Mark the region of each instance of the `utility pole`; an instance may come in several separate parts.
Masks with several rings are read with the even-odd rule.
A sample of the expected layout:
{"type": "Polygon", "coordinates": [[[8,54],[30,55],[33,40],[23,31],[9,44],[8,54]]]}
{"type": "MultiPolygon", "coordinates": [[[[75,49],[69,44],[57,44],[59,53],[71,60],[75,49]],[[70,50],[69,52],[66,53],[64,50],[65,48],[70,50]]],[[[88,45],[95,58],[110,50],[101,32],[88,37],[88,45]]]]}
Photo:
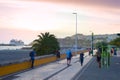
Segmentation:
{"type": "Polygon", "coordinates": [[[94,37],[94,33],[92,31],[92,57],[93,55],[93,50],[94,46],[93,43],[94,37]]]}
{"type": "Polygon", "coordinates": [[[77,56],[77,46],[78,48],[77,43],[77,37],[78,39],[77,34],[77,13],[72,13],[76,15],[76,32],[75,30],[76,37],[75,42],[76,54],[77,56]]]}

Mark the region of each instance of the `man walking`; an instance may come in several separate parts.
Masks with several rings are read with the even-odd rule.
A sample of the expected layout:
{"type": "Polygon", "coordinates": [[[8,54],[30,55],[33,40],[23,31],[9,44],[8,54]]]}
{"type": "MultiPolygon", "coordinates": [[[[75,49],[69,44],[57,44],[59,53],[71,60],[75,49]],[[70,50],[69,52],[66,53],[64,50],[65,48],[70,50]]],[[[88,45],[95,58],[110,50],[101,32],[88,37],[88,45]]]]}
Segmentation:
{"type": "Polygon", "coordinates": [[[59,64],[60,57],[60,53],[57,49],[56,54],[56,59],[58,62],[59,64]]]}
{"type": "Polygon", "coordinates": [[[34,68],[34,64],[35,56],[36,54],[34,50],[32,50],[29,55],[31,58],[31,68],[34,68]]]}
{"type": "Polygon", "coordinates": [[[80,59],[81,67],[83,65],[84,57],[84,53],[82,53],[84,52],[80,53],[80,59]]]}
{"type": "Polygon", "coordinates": [[[70,66],[72,55],[71,51],[69,50],[67,50],[66,54],[67,62],[67,66],[70,66]]]}

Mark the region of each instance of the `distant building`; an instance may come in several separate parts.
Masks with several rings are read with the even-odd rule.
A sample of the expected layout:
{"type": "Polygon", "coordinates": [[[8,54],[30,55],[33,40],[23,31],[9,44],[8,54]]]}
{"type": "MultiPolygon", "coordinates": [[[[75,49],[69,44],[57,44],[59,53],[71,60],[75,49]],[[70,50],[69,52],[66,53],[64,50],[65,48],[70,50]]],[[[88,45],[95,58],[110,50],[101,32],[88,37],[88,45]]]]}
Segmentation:
{"type": "Polygon", "coordinates": [[[25,43],[21,40],[12,39],[12,41],[11,39],[9,44],[11,45],[18,46],[23,46],[24,44],[25,43]]]}

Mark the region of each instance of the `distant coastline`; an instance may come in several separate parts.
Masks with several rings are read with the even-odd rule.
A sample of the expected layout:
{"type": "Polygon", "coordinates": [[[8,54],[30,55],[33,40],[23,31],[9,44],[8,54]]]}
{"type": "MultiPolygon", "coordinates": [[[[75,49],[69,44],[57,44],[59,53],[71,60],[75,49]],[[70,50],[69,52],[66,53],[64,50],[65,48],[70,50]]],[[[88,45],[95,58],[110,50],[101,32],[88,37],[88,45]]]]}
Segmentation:
{"type": "Polygon", "coordinates": [[[15,46],[17,45],[11,44],[0,44],[0,46],[15,46]]]}
{"type": "Polygon", "coordinates": [[[32,48],[32,46],[24,45],[25,46],[19,45],[20,46],[6,44],[0,44],[0,50],[19,50],[17,49],[22,50],[31,50],[32,48]]]}

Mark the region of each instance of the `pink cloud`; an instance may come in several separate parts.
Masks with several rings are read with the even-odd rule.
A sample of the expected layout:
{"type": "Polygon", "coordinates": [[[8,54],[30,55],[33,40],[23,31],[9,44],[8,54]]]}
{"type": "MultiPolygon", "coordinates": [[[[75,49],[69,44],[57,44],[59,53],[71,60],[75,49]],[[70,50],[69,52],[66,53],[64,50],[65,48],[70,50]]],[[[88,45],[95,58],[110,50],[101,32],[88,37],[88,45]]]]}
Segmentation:
{"type": "Polygon", "coordinates": [[[7,42],[8,44],[11,39],[15,39],[22,40],[27,44],[31,42],[35,39],[36,39],[38,34],[42,32],[34,31],[30,30],[32,31],[28,30],[23,29],[25,30],[21,29],[12,29],[8,28],[10,29],[6,28],[0,28],[0,34],[1,40],[0,38],[0,43],[6,43],[7,42]]]}
{"type": "MultiPolygon", "coordinates": [[[[55,3],[59,3],[70,4],[68,3],[73,4],[81,4],[94,5],[104,6],[108,7],[112,7],[119,8],[120,6],[119,2],[120,4],[120,0],[31,0],[34,1],[41,1],[55,3]]],[[[32,1],[30,0],[25,0],[28,1],[32,1]]]]}

